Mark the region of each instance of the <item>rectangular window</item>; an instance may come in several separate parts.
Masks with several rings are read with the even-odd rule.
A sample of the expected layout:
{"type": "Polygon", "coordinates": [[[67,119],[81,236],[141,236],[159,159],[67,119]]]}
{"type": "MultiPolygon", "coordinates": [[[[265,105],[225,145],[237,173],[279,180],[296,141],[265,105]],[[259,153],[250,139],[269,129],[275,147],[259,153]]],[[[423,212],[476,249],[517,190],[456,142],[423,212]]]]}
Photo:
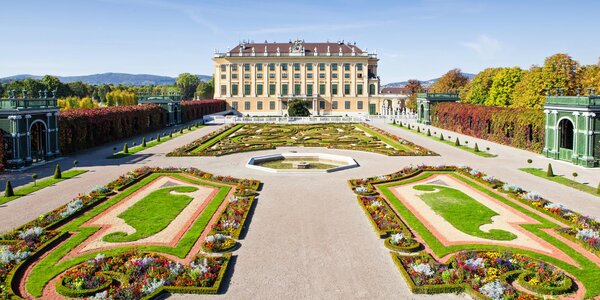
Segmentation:
{"type": "Polygon", "coordinates": [[[244,71],[250,71],[250,64],[245,64],[243,65],[244,67],[244,71]]]}
{"type": "Polygon", "coordinates": [[[256,89],[256,94],[259,95],[263,95],[263,85],[261,84],[257,84],[256,89]]]}
{"type": "Polygon", "coordinates": [[[336,84],[332,84],[331,89],[331,94],[333,95],[337,95],[338,93],[338,85],[336,84]]]}
{"type": "Polygon", "coordinates": [[[357,65],[357,69],[358,71],[362,71],[363,70],[363,66],[362,63],[358,63],[357,65]]]}
{"type": "Polygon", "coordinates": [[[312,79],[313,78],[313,74],[311,73],[307,73],[307,77],[308,79],[312,79]]]}
{"type": "Polygon", "coordinates": [[[294,63],[293,66],[295,71],[300,71],[300,63],[294,63]]]}
{"type": "Polygon", "coordinates": [[[320,95],[324,95],[325,93],[325,89],[326,85],[324,84],[320,84],[319,87],[319,93],[320,95]]]}
{"type": "Polygon", "coordinates": [[[258,101],[257,104],[257,110],[262,110],[263,108],[263,103],[262,101],[258,101]]]}
{"type": "Polygon", "coordinates": [[[231,92],[233,96],[237,96],[238,94],[238,85],[236,84],[232,84],[232,88],[231,92]]]}
{"type": "Polygon", "coordinates": [[[271,71],[275,71],[275,64],[274,63],[270,63],[269,66],[269,70],[271,71]]]}
{"type": "Polygon", "coordinates": [[[307,84],[306,89],[306,94],[308,95],[312,95],[313,93],[313,85],[311,84],[307,84]]]}
{"type": "Polygon", "coordinates": [[[250,74],[249,73],[245,73],[244,76],[245,79],[250,79],[250,74]]]}
{"type": "Polygon", "coordinates": [[[344,66],[344,70],[346,71],[350,71],[350,64],[349,63],[345,63],[344,66]]]}
{"type": "Polygon", "coordinates": [[[244,108],[245,110],[249,110],[251,109],[251,105],[250,101],[245,101],[244,104],[244,108]]]}
{"type": "Polygon", "coordinates": [[[295,73],[294,76],[294,78],[299,79],[301,74],[299,73],[295,73]]]}
{"type": "Polygon", "coordinates": [[[349,79],[350,77],[350,73],[345,73],[344,76],[344,78],[349,79]]]}
{"type": "Polygon", "coordinates": [[[270,101],[269,104],[269,109],[271,110],[275,110],[275,101],[270,101]]]}
{"type": "Polygon", "coordinates": [[[245,85],[244,86],[244,96],[246,96],[250,95],[251,89],[251,85],[247,84],[245,85]]]}
{"type": "Polygon", "coordinates": [[[233,71],[237,71],[237,64],[232,64],[231,67],[232,72],[233,71]]]}
{"type": "Polygon", "coordinates": [[[281,102],[282,108],[283,110],[287,110],[288,106],[287,104],[289,103],[287,101],[283,101],[281,102]]]}
{"type": "Polygon", "coordinates": [[[337,79],[338,78],[338,74],[337,73],[333,73],[332,76],[333,79],[337,79]]]}
{"type": "Polygon", "coordinates": [[[320,71],[324,71],[325,69],[325,63],[320,63],[319,65],[319,69],[320,71]]]}
{"type": "Polygon", "coordinates": [[[235,101],[233,102],[232,103],[232,109],[237,110],[238,108],[238,103],[239,102],[235,101]]]}
{"type": "Polygon", "coordinates": [[[345,109],[347,110],[351,108],[351,102],[349,101],[345,101],[344,104],[345,109]]]}
{"type": "Polygon", "coordinates": [[[276,89],[276,85],[274,84],[270,84],[269,87],[269,95],[275,95],[276,89]]]}
{"type": "Polygon", "coordinates": [[[288,84],[282,84],[281,89],[281,94],[284,95],[288,95],[288,84]]]}
{"type": "Polygon", "coordinates": [[[308,71],[312,71],[313,69],[313,65],[312,63],[308,63],[307,65],[306,63],[306,67],[308,71]]]}
{"type": "Polygon", "coordinates": [[[226,79],[226,74],[221,74],[221,79],[226,79]]]}
{"type": "Polygon", "coordinates": [[[337,71],[338,67],[337,63],[332,63],[331,66],[332,71],[337,71]]]}
{"type": "Polygon", "coordinates": [[[325,108],[325,101],[321,101],[323,100],[319,101],[319,109],[324,110],[325,108]]]}
{"type": "Polygon", "coordinates": [[[313,102],[311,101],[305,101],[306,105],[307,108],[309,109],[313,109],[313,102]]]}
{"type": "Polygon", "coordinates": [[[350,86],[349,84],[345,84],[344,87],[344,95],[349,95],[350,93],[350,86]]]}
{"type": "Polygon", "coordinates": [[[319,78],[324,79],[325,77],[325,73],[320,73],[319,76],[319,78]]]}
{"type": "Polygon", "coordinates": [[[222,96],[227,94],[227,85],[221,85],[221,94],[222,96]]]}
{"type": "Polygon", "coordinates": [[[282,73],[282,78],[288,78],[288,74],[286,73],[282,73]]]}
{"type": "Polygon", "coordinates": [[[332,101],[332,109],[336,110],[337,108],[338,110],[338,101],[332,101]]]}
{"type": "Polygon", "coordinates": [[[262,79],[263,78],[263,74],[262,73],[258,73],[257,76],[258,79],[262,79]]]}
{"type": "Polygon", "coordinates": [[[223,64],[221,65],[220,66],[221,72],[225,72],[226,70],[226,66],[227,65],[223,64]]]}
{"type": "Polygon", "coordinates": [[[357,101],[357,109],[362,110],[363,108],[363,101],[357,101]]]}
{"type": "Polygon", "coordinates": [[[361,73],[357,73],[357,77],[360,79],[364,78],[363,77],[363,74],[361,73]]]}
{"type": "Polygon", "coordinates": [[[363,86],[362,84],[358,84],[357,87],[357,95],[363,95],[363,86]]]}
{"type": "Polygon", "coordinates": [[[283,71],[287,71],[288,69],[288,67],[286,63],[282,63],[281,66],[281,70],[283,71]]]}
{"type": "Polygon", "coordinates": [[[270,73],[269,76],[269,78],[275,78],[275,73],[270,73]]]}
{"type": "Polygon", "coordinates": [[[231,77],[233,79],[237,79],[238,78],[238,74],[232,74],[231,77]]]}
{"type": "Polygon", "coordinates": [[[295,84],[294,87],[294,95],[300,95],[301,91],[301,85],[299,84],[295,84]]]}
{"type": "Polygon", "coordinates": [[[257,71],[262,71],[263,69],[263,64],[259,63],[260,64],[256,64],[256,67],[257,71]]]}

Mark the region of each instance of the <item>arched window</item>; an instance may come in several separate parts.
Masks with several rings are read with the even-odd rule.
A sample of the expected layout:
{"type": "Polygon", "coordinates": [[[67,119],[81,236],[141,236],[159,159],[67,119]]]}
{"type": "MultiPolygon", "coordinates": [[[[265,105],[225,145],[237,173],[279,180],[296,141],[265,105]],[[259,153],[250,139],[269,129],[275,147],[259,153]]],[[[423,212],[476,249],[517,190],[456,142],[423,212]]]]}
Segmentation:
{"type": "Polygon", "coordinates": [[[573,132],[574,126],[572,122],[568,119],[564,119],[559,122],[559,134],[560,148],[573,150],[573,132]]]}

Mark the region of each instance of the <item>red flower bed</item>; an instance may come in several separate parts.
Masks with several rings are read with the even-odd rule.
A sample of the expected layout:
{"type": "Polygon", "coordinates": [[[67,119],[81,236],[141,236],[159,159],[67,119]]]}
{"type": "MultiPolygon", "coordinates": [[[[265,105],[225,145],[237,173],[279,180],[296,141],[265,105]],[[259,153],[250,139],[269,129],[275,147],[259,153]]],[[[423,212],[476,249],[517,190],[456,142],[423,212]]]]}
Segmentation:
{"type": "Polygon", "coordinates": [[[226,107],[225,101],[212,99],[213,100],[201,100],[185,101],[181,102],[182,117],[182,121],[185,122],[201,118],[205,115],[212,114],[217,112],[224,111],[226,107]]]}
{"type": "Polygon", "coordinates": [[[459,103],[440,103],[432,107],[431,116],[432,125],[438,127],[483,139],[539,153],[542,151],[544,142],[544,127],[545,117],[542,110],[534,109],[521,109],[487,106],[459,103]]]}

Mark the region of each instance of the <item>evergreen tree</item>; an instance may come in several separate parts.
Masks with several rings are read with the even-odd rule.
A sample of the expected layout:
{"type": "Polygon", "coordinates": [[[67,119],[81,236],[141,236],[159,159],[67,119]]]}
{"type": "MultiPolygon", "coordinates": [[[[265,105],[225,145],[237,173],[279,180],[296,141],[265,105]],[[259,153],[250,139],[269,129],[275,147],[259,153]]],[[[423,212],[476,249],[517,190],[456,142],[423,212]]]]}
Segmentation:
{"type": "Polygon", "coordinates": [[[123,147],[123,151],[122,152],[126,154],[130,152],[128,150],[128,145],[126,142],[123,147]]]}
{"type": "Polygon", "coordinates": [[[429,127],[427,130],[427,136],[431,136],[431,133],[429,127]]]}
{"type": "Polygon", "coordinates": [[[4,194],[5,197],[10,197],[14,196],[14,192],[10,180],[7,180],[5,189],[4,194]]]}
{"type": "Polygon", "coordinates": [[[157,138],[157,142],[160,142],[161,138],[160,132],[159,134],[158,132],[157,136],[156,140],[157,138]]]}
{"type": "Polygon", "coordinates": [[[479,152],[480,151],[477,143],[475,143],[474,150],[475,152],[479,152]]]}
{"type": "Polygon", "coordinates": [[[455,141],[455,146],[460,146],[461,145],[458,136],[455,141]]]}
{"type": "Polygon", "coordinates": [[[62,178],[62,174],[59,164],[57,164],[55,170],[54,175],[54,179],[60,179],[62,178]]]}
{"type": "Polygon", "coordinates": [[[547,169],[547,176],[549,177],[553,177],[556,175],[554,175],[552,166],[549,162],[547,169]]]}
{"type": "Polygon", "coordinates": [[[444,141],[444,137],[442,132],[440,135],[440,140],[443,141],[444,141]]]}

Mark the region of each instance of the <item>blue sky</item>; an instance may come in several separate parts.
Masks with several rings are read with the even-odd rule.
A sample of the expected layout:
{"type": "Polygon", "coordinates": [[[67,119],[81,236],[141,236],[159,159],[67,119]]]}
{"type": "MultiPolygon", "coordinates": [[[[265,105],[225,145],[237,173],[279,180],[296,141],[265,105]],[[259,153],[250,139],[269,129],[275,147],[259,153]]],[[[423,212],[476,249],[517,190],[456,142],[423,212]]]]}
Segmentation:
{"type": "Polygon", "coordinates": [[[3,0],[0,12],[0,77],[18,74],[34,74],[79,75],[107,72],[141,73],[174,76],[180,73],[212,74],[213,67],[211,59],[214,49],[225,50],[243,40],[282,42],[298,38],[308,41],[356,41],[359,47],[378,52],[380,78],[385,83],[415,78],[434,79],[455,66],[473,74],[489,66],[519,66],[526,68],[533,64],[542,64],[545,57],[558,52],[566,52],[583,64],[598,63],[600,40],[595,16],[600,8],[600,1],[519,0],[479,1],[455,0],[371,1],[359,0],[246,1],[240,0],[63,0],[13,1],[3,0]]]}

